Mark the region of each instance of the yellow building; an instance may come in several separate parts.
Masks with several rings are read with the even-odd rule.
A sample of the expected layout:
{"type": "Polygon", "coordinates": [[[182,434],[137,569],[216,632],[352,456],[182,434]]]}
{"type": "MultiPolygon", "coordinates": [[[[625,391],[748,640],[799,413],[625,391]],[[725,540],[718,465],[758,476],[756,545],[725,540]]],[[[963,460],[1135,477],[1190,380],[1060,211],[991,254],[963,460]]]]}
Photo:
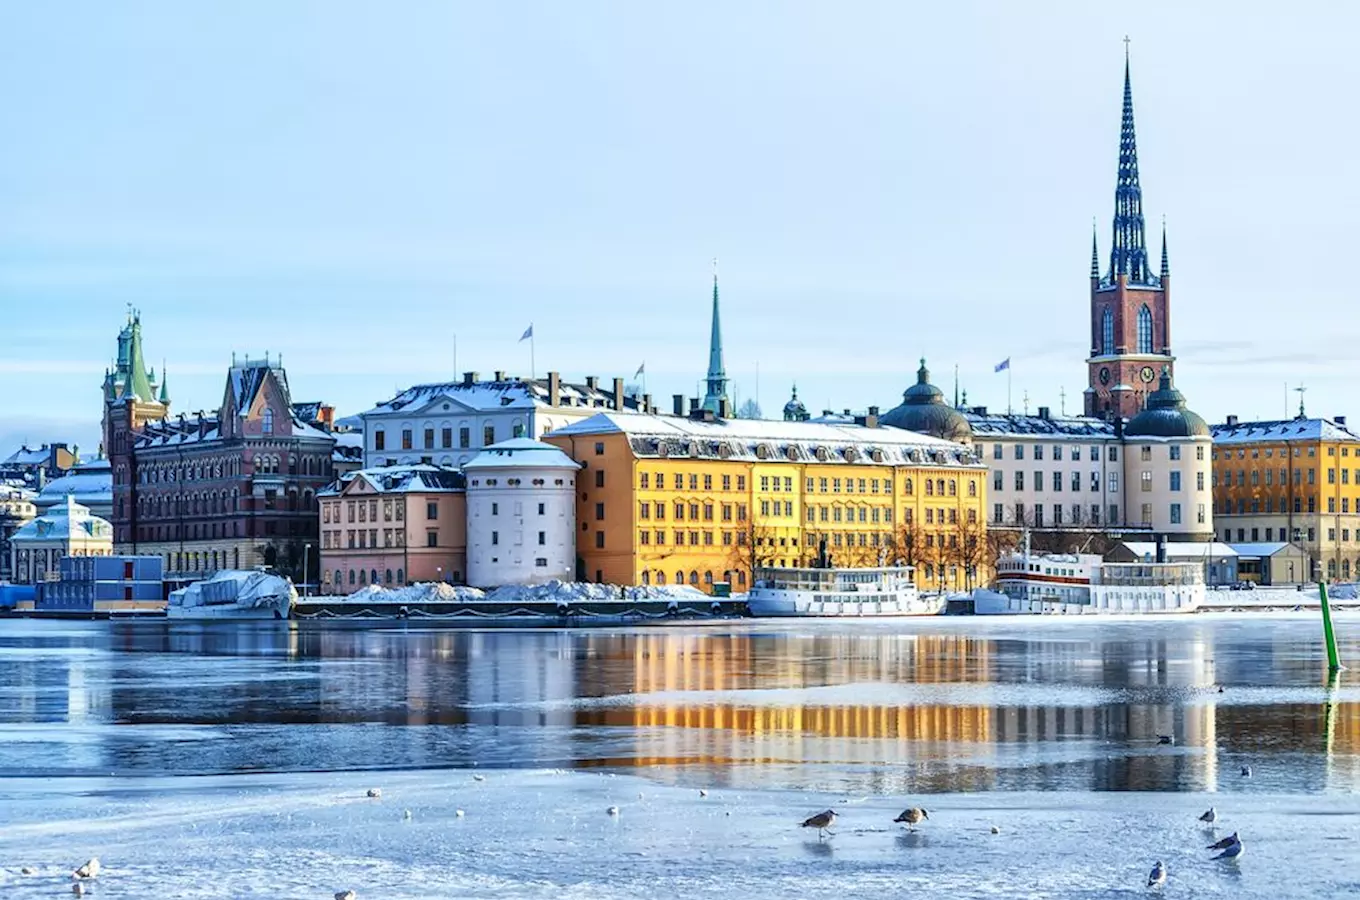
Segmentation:
{"type": "Polygon", "coordinates": [[[718,419],[702,411],[689,418],[605,411],[544,436],[584,467],[578,479],[578,578],[621,584],[691,584],[709,590],[714,582],[728,582],[737,590],[747,589],[756,566],[798,567],[813,563],[824,548],[833,566],[915,565],[919,586],[933,588],[962,588],[976,583],[985,553],[985,468],[967,446],[897,429],[878,427],[872,415],[855,425],[718,419]]]}
{"type": "Polygon", "coordinates": [[[1295,542],[1307,551],[1317,569],[1312,573],[1298,572],[1298,581],[1319,578],[1348,581],[1360,576],[1360,436],[1350,431],[1343,420],[1300,417],[1290,420],[1240,422],[1234,417],[1213,429],[1212,474],[1215,528],[1225,544],[1295,542]]]}

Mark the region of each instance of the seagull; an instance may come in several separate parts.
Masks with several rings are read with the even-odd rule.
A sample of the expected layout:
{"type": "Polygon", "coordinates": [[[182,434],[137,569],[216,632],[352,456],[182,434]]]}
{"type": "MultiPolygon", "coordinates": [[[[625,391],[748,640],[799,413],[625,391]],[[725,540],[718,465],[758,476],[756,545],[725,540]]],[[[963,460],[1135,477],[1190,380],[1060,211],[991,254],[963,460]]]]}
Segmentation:
{"type": "Polygon", "coordinates": [[[698,793],[699,793],[700,798],[704,798],[708,796],[708,791],[704,789],[700,789],[698,793]]]}
{"type": "Polygon", "coordinates": [[[1158,735],[1157,742],[1160,745],[1174,745],[1176,739],[1171,735],[1158,735]]]}
{"type": "Polygon", "coordinates": [[[1245,848],[1243,842],[1234,835],[1234,839],[1232,843],[1225,847],[1221,853],[1213,858],[1217,860],[1237,860],[1243,853],[1245,848]]]}
{"type": "Polygon", "coordinates": [[[474,774],[472,777],[474,781],[479,782],[485,782],[485,776],[478,774],[474,774]]]}
{"type": "Polygon", "coordinates": [[[1252,777],[1252,769],[1250,765],[1245,765],[1241,767],[1241,776],[1248,778],[1252,777]]]}
{"type": "Polygon", "coordinates": [[[828,830],[836,823],[837,815],[833,809],[828,809],[809,818],[802,822],[801,827],[808,828],[817,828],[819,833],[819,838],[825,833],[833,833],[828,830]]]}
{"type": "Polygon", "coordinates": [[[1206,849],[1215,850],[1224,850],[1234,844],[1239,842],[1238,833],[1234,832],[1229,836],[1218,841],[1213,844],[1207,846],[1206,849]]]}
{"type": "Polygon", "coordinates": [[[1167,869],[1163,862],[1157,861],[1149,874],[1147,884],[1148,887],[1159,887],[1165,884],[1167,877],[1167,869]]]}
{"type": "Polygon", "coordinates": [[[37,873],[37,870],[34,868],[29,866],[25,866],[21,868],[21,875],[33,875],[37,873]]]}
{"type": "Polygon", "coordinates": [[[355,891],[351,889],[344,890],[334,893],[334,900],[357,900],[357,895],[355,891]]]}
{"type": "Polygon", "coordinates": [[[459,808],[455,810],[455,816],[458,818],[465,818],[465,812],[463,809],[459,808]]]}
{"type": "Polygon", "coordinates": [[[1218,688],[1218,693],[1223,694],[1221,693],[1225,693],[1225,689],[1221,684],[1218,688]]]}
{"type": "Polygon", "coordinates": [[[409,809],[404,809],[403,814],[403,819],[408,820],[412,819],[412,811],[408,808],[409,809]]]}
{"type": "Polygon", "coordinates": [[[76,879],[90,879],[97,878],[102,868],[97,856],[89,860],[83,865],[73,871],[72,877],[76,879]]]}
{"type": "Polygon", "coordinates": [[[1215,807],[1211,806],[1207,811],[1200,816],[1198,820],[1211,825],[1215,823],[1218,817],[1215,807]]]}
{"type": "Polygon", "coordinates": [[[900,823],[907,824],[910,830],[914,830],[914,826],[929,818],[927,810],[921,808],[913,807],[905,810],[894,819],[894,823],[900,823]]]}
{"type": "Polygon", "coordinates": [[[990,829],[990,833],[994,835],[1000,834],[1000,829],[997,825],[992,825],[990,829]]]}
{"type": "Polygon", "coordinates": [[[380,788],[371,788],[366,791],[366,797],[373,799],[381,799],[382,796],[382,792],[380,788]]]}
{"type": "Polygon", "coordinates": [[[620,812],[619,807],[615,805],[611,805],[606,811],[609,816],[614,817],[619,816],[620,812]]]}

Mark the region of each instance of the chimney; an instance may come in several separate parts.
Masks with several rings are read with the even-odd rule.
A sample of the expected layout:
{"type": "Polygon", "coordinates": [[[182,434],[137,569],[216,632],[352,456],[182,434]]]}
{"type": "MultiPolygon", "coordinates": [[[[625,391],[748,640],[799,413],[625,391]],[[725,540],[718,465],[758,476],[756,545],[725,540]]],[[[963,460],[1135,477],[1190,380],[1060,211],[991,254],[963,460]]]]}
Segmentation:
{"type": "Polygon", "coordinates": [[[1046,406],[1040,406],[1038,409],[1038,417],[1042,420],[1049,420],[1051,417],[1050,408],[1046,406]]]}
{"type": "Polygon", "coordinates": [[[696,401],[690,410],[688,418],[693,421],[706,422],[711,422],[715,421],[716,417],[712,410],[705,408],[700,408],[696,401]]]}
{"type": "Polygon", "coordinates": [[[1156,537],[1156,554],[1155,561],[1158,563],[1167,563],[1167,550],[1165,536],[1160,534],[1156,537]]]}
{"type": "Polygon", "coordinates": [[[615,411],[622,411],[625,409],[624,396],[624,379],[616,376],[613,380],[613,398],[615,411]]]}
{"type": "Polygon", "coordinates": [[[585,377],[585,382],[588,389],[592,391],[598,390],[599,381],[598,376],[590,375],[585,377]]]}
{"type": "Polygon", "coordinates": [[[987,406],[976,406],[971,408],[970,412],[975,415],[982,416],[987,416],[987,406]]]}
{"type": "Polygon", "coordinates": [[[1237,427],[1239,420],[1237,415],[1228,415],[1226,418],[1226,425],[1231,428],[1237,427]]]}
{"type": "Polygon", "coordinates": [[[685,416],[685,399],[683,394],[675,394],[673,397],[673,415],[678,416],[685,416]]]}
{"type": "Polygon", "coordinates": [[[561,399],[561,384],[560,373],[555,371],[548,372],[548,405],[551,407],[556,407],[560,405],[561,399]]]}
{"type": "Polygon", "coordinates": [[[1335,424],[1344,427],[1346,424],[1346,415],[1336,415],[1333,420],[1335,424]]]}
{"type": "Polygon", "coordinates": [[[852,415],[852,412],[850,408],[844,408],[844,413],[847,417],[852,415]]]}
{"type": "Polygon", "coordinates": [[[718,418],[729,419],[733,417],[730,398],[722,397],[719,401],[719,405],[718,418]]]}
{"type": "Polygon", "coordinates": [[[1113,423],[1114,427],[1114,437],[1117,439],[1122,439],[1124,434],[1124,420],[1122,416],[1115,416],[1113,423]]]}
{"type": "Polygon", "coordinates": [[[495,370],[494,373],[494,381],[498,382],[502,382],[506,380],[506,372],[502,370],[495,370]]]}
{"type": "Polygon", "coordinates": [[[479,378],[479,373],[472,371],[463,372],[463,386],[471,386],[478,382],[479,378]]]}
{"type": "Polygon", "coordinates": [[[642,411],[650,414],[650,413],[654,412],[652,401],[652,396],[649,394],[643,394],[641,400],[642,411]]]}
{"type": "Polygon", "coordinates": [[[691,397],[689,400],[689,409],[691,414],[697,411],[700,407],[700,400],[696,397],[691,397]]]}
{"type": "Polygon", "coordinates": [[[869,406],[866,414],[863,418],[861,423],[864,427],[871,428],[879,428],[879,407],[875,406],[869,406]]]}

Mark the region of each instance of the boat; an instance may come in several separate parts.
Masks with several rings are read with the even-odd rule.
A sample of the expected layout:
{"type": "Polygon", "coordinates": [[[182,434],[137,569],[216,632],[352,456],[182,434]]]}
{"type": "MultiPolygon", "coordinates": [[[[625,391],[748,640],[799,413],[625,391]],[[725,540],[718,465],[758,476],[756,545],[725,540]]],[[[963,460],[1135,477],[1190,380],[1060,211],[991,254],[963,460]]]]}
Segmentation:
{"type": "Polygon", "coordinates": [[[1071,616],[1129,615],[1193,613],[1205,605],[1206,589],[1203,566],[1196,562],[1166,562],[1161,545],[1156,558],[1137,562],[1108,562],[1093,554],[1031,554],[1028,549],[1002,557],[996,564],[995,589],[980,589],[973,592],[973,613],[980,615],[1048,615],[1071,616]]]}
{"type": "Polygon", "coordinates": [[[167,618],[203,620],[220,619],[285,619],[289,617],[298,595],[291,581],[287,578],[259,570],[222,570],[206,580],[193,583],[170,593],[166,611],[167,618]]]}
{"type": "Polygon", "coordinates": [[[756,568],[752,589],[747,596],[747,608],[753,617],[804,617],[871,618],[937,615],[943,611],[947,599],[942,595],[922,596],[914,584],[912,567],[887,567],[879,568],[756,568]]]}

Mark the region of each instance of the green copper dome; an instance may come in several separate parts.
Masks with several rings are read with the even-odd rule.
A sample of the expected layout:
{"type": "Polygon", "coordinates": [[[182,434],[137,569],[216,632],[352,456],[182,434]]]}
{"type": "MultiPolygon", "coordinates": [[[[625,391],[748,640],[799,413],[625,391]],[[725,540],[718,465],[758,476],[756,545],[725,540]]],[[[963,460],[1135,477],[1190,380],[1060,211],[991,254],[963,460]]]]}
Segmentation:
{"type": "Polygon", "coordinates": [[[929,372],[923,357],[917,373],[917,382],[904,392],[902,404],[890,410],[879,419],[881,424],[957,442],[970,442],[972,435],[971,427],[965,416],[945,403],[943,392],[929,381],[929,372]]]}

